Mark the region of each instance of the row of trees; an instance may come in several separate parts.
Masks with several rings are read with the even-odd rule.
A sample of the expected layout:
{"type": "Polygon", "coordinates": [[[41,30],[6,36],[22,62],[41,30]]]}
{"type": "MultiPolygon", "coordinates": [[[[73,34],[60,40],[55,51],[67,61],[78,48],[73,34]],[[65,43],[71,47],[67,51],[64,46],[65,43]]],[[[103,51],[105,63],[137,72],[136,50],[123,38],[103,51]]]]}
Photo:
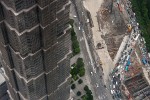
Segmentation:
{"type": "Polygon", "coordinates": [[[70,25],[72,26],[71,33],[72,47],[73,55],[75,55],[79,53],[80,53],[80,51],[79,42],[78,42],[76,34],[73,27],[74,20],[72,19],[70,19],[70,25]]]}
{"type": "Polygon", "coordinates": [[[141,32],[143,37],[145,38],[146,44],[146,46],[149,53],[150,51],[150,0],[131,0],[132,6],[133,11],[137,14],[136,15],[137,20],[140,25],[141,32]]]}

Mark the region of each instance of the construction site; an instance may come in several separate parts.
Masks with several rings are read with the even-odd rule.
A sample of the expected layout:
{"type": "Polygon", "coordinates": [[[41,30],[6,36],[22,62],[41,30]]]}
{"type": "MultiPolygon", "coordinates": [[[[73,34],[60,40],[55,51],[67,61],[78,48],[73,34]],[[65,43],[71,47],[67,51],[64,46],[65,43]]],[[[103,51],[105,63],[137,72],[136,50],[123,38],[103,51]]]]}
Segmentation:
{"type": "MultiPolygon", "coordinates": [[[[125,89],[121,89],[123,94],[125,95],[126,99],[131,100],[150,100],[150,85],[148,81],[150,80],[150,75],[146,76],[144,71],[143,73],[143,69],[146,69],[146,73],[147,71],[148,73],[147,66],[149,66],[148,61],[148,57],[146,53],[146,48],[144,45],[144,40],[140,39],[139,41],[139,37],[138,32],[135,32],[136,28],[136,26],[132,24],[132,25],[129,23],[131,19],[129,19],[126,9],[127,5],[125,4],[130,3],[126,0],[104,0],[104,1],[99,10],[97,13],[97,18],[99,26],[99,31],[103,34],[100,36],[104,39],[106,46],[107,44],[107,49],[112,60],[114,60],[121,45],[125,36],[129,36],[130,39],[126,42],[129,42],[125,45],[124,49],[121,53],[120,59],[118,61],[115,65],[116,69],[117,69],[115,74],[119,74],[122,76],[120,80],[121,80],[123,84],[121,86],[125,89]]],[[[102,41],[101,43],[97,43],[97,48],[102,49],[103,43],[102,41]]]]}
{"type": "Polygon", "coordinates": [[[124,36],[125,36],[126,33],[127,35],[127,24],[122,16],[122,14],[121,14],[119,9],[118,8],[116,2],[115,4],[113,0],[104,0],[104,2],[99,9],[99,11],[97,13],[97,18],[99,25],[99,31],[103,32],[102,33],[102,36],[100,36],[104,39],[107,46],[108,51],[110,56],[113,60],[118,50],[118,48],[119,48],[124,36]]]}

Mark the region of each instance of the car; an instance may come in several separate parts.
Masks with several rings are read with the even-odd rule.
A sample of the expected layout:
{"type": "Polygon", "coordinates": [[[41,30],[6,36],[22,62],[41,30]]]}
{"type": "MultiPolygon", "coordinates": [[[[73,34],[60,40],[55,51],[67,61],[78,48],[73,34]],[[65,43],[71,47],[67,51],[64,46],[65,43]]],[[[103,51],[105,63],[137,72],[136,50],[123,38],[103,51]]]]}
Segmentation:
{"type": "Polygon", "coordinates": [[[106,88],[106,85],[103,86],[106,88]]]}
{"type": "Polygon", "coordinates": [[[93,72],[91,72],[92,77],[93,76],[93,72]]]}
{"type": "Polygon", "coordinates": [[[114,89],[113,92],[114,95],[116,93],[114,89]]]}
{"type": "Polygon", "coordinates": [[[121,98],[121,95],[122,94],[118,93],[116,94],[118,98],[121,98]]]}
{"type": "Polygon", "coordinates": [[[118,82],[116,80],[116,85],[118,85],[118,82]]]}
{"type": "Polygon", "coordinates": [[[78,16],[75,15],[72,17],[76,18],[78,16]]]}
{"type": "Polygon", "coordinates": [[[111,90],[111,94],[113,94],[113,90],[111,90]]]}
{"type": "Polygon", "coordinates": [[[118,78],[120,79],[120,74],[118,74],[118,78]]]}
{"type": "Polygon", "coordinates": [[[115,85],[113,85],[113,88],[115,88],[115,85]]]}
{"type": "Polygon", "coordinates": [[[98,83],[96,83],[96,87],[99,87],[98,83]]]}
{"type": "Polygon", "coordinates": [[[87,23],[89,23],[89,19],[87,19],[87,23]]]}
{"type": "Polygon", "coordinates": [[[79,25],[78,29],[81,30],[80,26],[79,25]]]}

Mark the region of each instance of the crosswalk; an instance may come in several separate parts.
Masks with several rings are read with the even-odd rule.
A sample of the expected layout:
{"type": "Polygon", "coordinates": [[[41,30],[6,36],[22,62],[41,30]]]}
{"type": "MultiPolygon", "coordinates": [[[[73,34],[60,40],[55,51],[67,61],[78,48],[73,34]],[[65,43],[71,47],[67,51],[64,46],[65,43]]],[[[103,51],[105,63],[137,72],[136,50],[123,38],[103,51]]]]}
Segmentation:
{"type": "Polygon", "coordinates": [[[98,98],[100,100],[106,100],[107,94],[102,94],[104,95],[99,95],[98,98]]]}

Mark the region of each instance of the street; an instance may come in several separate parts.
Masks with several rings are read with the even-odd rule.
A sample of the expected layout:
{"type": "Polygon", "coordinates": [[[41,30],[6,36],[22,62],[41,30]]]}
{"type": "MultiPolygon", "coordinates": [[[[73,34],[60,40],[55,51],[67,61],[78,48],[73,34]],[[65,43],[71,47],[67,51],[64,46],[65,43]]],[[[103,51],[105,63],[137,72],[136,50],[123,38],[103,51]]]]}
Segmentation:
{"type": "Polygon", "coordinates": [[[72,14],[77,16],[77,18],[74,18],[75,24],[74,28],[78,38],[81,50],[81,53],[83,53],[83,57],[84,61],[86,67],[87,75],[89,78],[91,83],[92,89],[91,89],[93,94],[94,100],[112,100],[111,96],[109,92],[105,86],[104,81],[103,83],[103,79],[102,77],[103,73],[99,66],[96,65],[99,65],[97,61],[95,60],[93,56],[94,56],[93,51],[94,51],[92,43],[90,39],[90,33],[88,32],[92,32],[89,30],[89,26],[86,19],[87,19],[86,15],[85,10],[81,1],[76,1],[74,2],[73,0],[74,8],[76,9],[71,11],[72,14]]]}

